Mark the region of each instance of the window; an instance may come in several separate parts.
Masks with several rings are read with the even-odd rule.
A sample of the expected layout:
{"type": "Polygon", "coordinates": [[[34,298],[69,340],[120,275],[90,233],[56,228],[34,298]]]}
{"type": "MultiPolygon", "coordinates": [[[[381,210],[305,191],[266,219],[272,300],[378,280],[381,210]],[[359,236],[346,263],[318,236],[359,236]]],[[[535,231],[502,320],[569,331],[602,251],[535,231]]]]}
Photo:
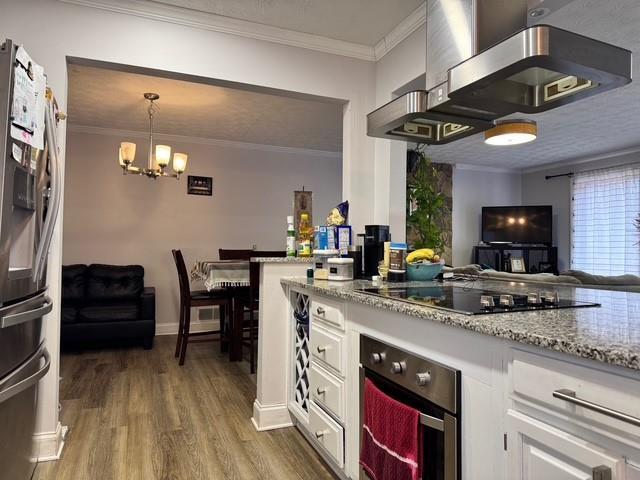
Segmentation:
{"type": "Polygon", "coordinates": [[[640,274],[640,235],[634,224],[640,212],[640,165],[630,165],[574,174],[572,186],[572,241],[571,264],[573,269],[603,275],[640,274]]]}

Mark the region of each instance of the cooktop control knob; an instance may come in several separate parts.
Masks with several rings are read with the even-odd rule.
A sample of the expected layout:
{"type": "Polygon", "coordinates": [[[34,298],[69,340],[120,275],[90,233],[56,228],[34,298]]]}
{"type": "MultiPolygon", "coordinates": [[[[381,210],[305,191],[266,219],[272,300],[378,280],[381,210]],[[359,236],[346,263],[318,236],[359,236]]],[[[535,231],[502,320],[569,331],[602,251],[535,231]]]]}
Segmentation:
{"type": "Polygon", "coordinates": [[[391,365],[391,373],[398,374],[403,374],[406,369],[406,363],[403,361],[393,361],[391,365]]]}
{"type": "Polygon", "coordinates": [[[514,300],[512,295],[500,295],[499,302],[500,302],[500,306],[504,308],[512,308],[514,305],[514,300]]]}
{"type": "Polygon", "coordinates": [[[533,306],[538,305],[541,303],[541,299],[540,294],[533,292],[535,293],[528,293],[527,298],[527,304],[533,306]]]}
{"type": "Polygon", "coordinates": [[[379,353],[375,352],[370,354],[370,363],[374,364],[378,364],[382,363],[385,357],[385,353],[379,353]]]}
{"type": "Polygon", "coordinates": [[[556,292],[552,291],[547,291],[542,293],[543,302],[550,305],[557,305],[559,302],[559,295],[557,291],[556,292]]]}
{"type": "Polygon", "coordinates": [[[484,310],[490,310],[494,308],[495,304],[493,296],[489,295],[482,295],[480,300],[481,304],[481,308],[484,310]]]}
{"type": "Polygon", "coordinates": [[[431,380],[431,374],[428,370],[427,372],[423,372],[419,373],[416,374],[416,382],[418,386],[424,386],[430,382],[431,380]]]}

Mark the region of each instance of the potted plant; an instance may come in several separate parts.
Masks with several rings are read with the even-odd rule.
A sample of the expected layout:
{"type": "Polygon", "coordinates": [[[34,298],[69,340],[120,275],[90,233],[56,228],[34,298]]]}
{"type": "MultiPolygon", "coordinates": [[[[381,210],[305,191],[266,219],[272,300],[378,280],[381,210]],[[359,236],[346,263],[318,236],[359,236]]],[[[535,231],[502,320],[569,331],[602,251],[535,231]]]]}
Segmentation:
{"type": "Polygon", "coordinates": [[[408,176],[407,189],[407,226],[414,234],[413,248],[417,249],[424,248],[430,248],[438,252],[442,252],[444,245],[443,232],[441,227],[443,216],[449,213],[445,196],[438,188],[438,172],[424,152],[422,146],[411,151],[408,157],[408,170],[413,174],[408,176]]]}

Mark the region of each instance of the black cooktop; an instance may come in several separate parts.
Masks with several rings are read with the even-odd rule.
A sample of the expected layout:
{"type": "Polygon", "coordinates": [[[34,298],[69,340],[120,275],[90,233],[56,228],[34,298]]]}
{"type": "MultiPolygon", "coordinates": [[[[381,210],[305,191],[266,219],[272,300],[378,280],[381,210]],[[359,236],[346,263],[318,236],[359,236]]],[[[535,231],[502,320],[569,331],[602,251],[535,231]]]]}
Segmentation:
{"type": "Polygon", "coordinates": [[[599,307],[600,304],[561,298],[554,290],[533,290],[528,294],[511,294],[483,289],[469,288],[463,286],[435,284],[431,286],[407,287],[384,286],[380,287],[363,288],[359,291],[379,296],[399,300],[420,305],[471,315],[491,314],[524,311],[550,310],[557,309],[593,307],[599,307]]]}

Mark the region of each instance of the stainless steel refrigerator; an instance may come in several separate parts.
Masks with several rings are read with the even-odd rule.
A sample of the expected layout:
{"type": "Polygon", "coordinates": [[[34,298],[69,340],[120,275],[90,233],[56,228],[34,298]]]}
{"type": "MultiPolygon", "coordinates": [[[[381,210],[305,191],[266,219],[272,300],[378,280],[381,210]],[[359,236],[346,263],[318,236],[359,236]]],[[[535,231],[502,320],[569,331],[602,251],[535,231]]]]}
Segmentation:
{"type": "Polygon", "coordinates": [[[0,161],[0,479],[21,480],[31,478],[38,452],[34,450],[33,440],[36,417],[37,390],[39,381],[49,370],[50,360],[43,333],[43,317],[52,310],[52,299],[47,295],[46,262],[59,203],[60,172],[55,132],[57,123],[55,106],[51,92],[46,89],[46,77],[41,67],[33,61],[24,48],[6,39],[0,47],[0,161]]]}

